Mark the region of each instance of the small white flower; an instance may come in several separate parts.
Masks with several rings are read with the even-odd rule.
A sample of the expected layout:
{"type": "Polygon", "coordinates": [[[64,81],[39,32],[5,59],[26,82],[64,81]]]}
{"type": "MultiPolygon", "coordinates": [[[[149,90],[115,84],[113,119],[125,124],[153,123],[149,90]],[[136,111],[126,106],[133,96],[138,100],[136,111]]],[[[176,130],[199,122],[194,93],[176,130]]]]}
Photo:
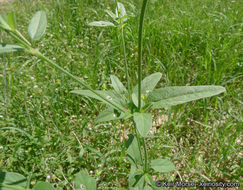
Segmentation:
{"type": "Polygon", "coordinates": [[[44,44],[41,44],[42,47],[44,47],[44,44]]]}
{"type": "Polygon", "coordinates": [[[3,146],[0,146],[0,149],[3,149],[3,146]]]}
{"type": "Polygon", "coordinates": [[[52,33],[50,36],[51,37],[53,37],[52,33]]]}
{"type": "Polygon", "coordinates": [[[28,150],[25,150],[25,153],[28,153],[28,150]]]}
{"type": "Polygon", "coordinates": [[[0,118],[3,118],[3,115],[0,115],[0,118]]]}
{"type": "Polygon", "coordinates": [[[92,129],[90,126],[89,128],[90,132],[92,129]]]}
{"type": "Polygon", "coordinates": [[[39,149],[42,151],[45,149],[43,148],[39,149]]]}
{"type": "Polygon", "coordinates": [[[89,173],[92,174],[94,173],[91,169],[89,173]]]}
{"type": "Polygon", "coordinates": [[[30,99],[31,98],[34,96],[30,95],[30,99]]]}
{"type": "Polygon", "coordinates": [[[100,164],[97,166],[100,168],[103,166],[100,164]]]}
{"type": "Polygon", "coordinates": [[[38,85],[34,85],[34,88],[38,88],[38,85]]]}
{"type": "Polygon", "coordinates": [[[47,179],[50,179],[52,177],[49,175],[48,174],[47,179]]]}
{"type": "Polygon", "coordinates": [[[54,56],[53,60],[55,61],[56,59],[54,56]]]}
{"type": "Polygon", "coordinates": [[[36,78],[32,77],[30,78],[33,80],[36,78]]]}

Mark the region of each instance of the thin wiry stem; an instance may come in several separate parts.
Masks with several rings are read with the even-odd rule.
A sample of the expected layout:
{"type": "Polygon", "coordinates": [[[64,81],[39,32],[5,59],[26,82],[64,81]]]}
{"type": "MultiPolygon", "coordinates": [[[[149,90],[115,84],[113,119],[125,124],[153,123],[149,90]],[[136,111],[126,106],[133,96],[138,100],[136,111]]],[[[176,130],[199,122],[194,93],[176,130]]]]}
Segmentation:
{"type": "Polygon", "coordinates": [[[141,107],[141,88],[142,72],[142,44],[143,46],[142,41],[143,29],[144,19],[146,8],[148,1],[149,0],[143,0],[143,3],[140,16],[139,30],[138,43],[138,108],[140,111],[141,107]]]}

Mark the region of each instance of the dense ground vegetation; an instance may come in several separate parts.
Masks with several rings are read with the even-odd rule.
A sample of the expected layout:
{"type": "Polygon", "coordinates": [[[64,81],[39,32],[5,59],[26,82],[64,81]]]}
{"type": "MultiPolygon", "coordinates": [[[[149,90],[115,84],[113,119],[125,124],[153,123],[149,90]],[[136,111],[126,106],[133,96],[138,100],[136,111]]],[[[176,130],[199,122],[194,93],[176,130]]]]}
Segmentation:
{"type": "MultiPolygon", "coordinates": [[[[166,176],[155,175],[154,179],[159,179],[191,181],[239,181],[242,174],[242,166],[240,160],[242,156],[241,148],[242,142],[241,134],[243,123],[242,117],[243,99],[242,80],[243,76],[242,53],[242,11],[240,1],[206,0],[199,1],[181,0],[170,1],[164,0],[151,0],[149,5],[145,24],[144,71],[147,75],[157,71],[163,74],[159,86],[206,85],[223,85],[228,92],[219,96],[208,99],[173,107],[169,110],[162,110],[153,114],[155,120],[150,148],[149,155],[152,159],[161,156],[166,157],[174,162],[178,170],[166,176]]],[[[31,177],[33,183],[38,180],[50,181],[60,188],[71,189],[74,174],[84,168],[97,179],[100,189],[115,189],[126,187],[129,163],[125,156],[125,148],[120,145],[131,124],[115,122],[97,125],[93,123],[95,116],[105,106],[100,106],[93,100],[68,93],[79,86],[70,79],[45,65],[36,58],[18,54],[18,56],[7,55],[0,58],[0,103],[0,171],[14,171],[31,177]],[[10,127],[19,128],[30,134],[31,138],[15,130],[1,130],[4,127],[10,127]],[[4,80],[4,68],[6,68],[6,84],[4,80]]],[[[109,74],[116,74],[121,80],[124,76],[121,41],[116,28],[99,28],[89,27],[88,23],[95,20],[110,20],[104,11],[106,9],[114,10],[116,6],[116,1],[100,0],[41,0],[37,1],[21,0],[7,6],[0,5],[0,12],[5,14],[15,9],[20,27],[26,32],[27,24],[33,13],[39,10],[45,10],[48,18],[48,27],[45,35],[41,42],[35,44],[41,48],[43,53],[74,74],[87,81],[92,87],[101,89],[108,88],[110,83],[109,74]]],[[[136,76],[138,18],[141,1],[122,1],[131,17],[128,21],[125,38],[126,42],[129,66],[132,71],[132,76],[136,76]]],[[[7,40],[4,34],[2,39],[7,40]]]]}

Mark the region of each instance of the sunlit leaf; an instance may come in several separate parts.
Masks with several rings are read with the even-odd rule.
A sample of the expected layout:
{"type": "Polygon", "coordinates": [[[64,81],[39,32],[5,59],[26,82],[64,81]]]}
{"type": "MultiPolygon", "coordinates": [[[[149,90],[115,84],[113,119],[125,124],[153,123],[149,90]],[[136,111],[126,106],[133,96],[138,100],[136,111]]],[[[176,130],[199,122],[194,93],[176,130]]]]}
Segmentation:
{"type": "MultiPolygon", "coordinates": [[[[158,73],[154,73],[150,75],[149,76],[144,78],[141,83],[141,93],[145,95],[152,91],[155,87],[161,78],[162,76],[162,74],[157,72],[158,73]]],[[[133,93],[137,94],[138,90],[138,85],[136,85],[133,89],[133,93]]]]}
{"type": "Polygon", "coordinates": [[[192,101],[217,95],[226,91],[224,87],[218,86],[176,86],[172,87],[168,87],[157,89],[150,93],[148,97],[148,101],[152,102],[152,108],[162,108],[176,105],[181,104],[192,101]]]}
{"type": "Polygon", "coordinates": [[[13,52],[18,51],[23,51],[24,49],[24,48],[18,45],[5,44],[1,43],[0,46],[0,54],[5,53],[13,52]]]}
{"type": "Polygon", "coordinates": [[[95,21],[90,23],[87,25],[92,26],[102,27],[113,26],[113,27],[116,26],[112,23],[108,21],[95,21]]]}
{"type": "Polygon", "coordinates": [[[81,171],[77,174],[75,176],[75,190],[96,190],[96,180],[92,177],[88,175],[88,173],[83,170],[81,171]]]}
{"type": "Polygon", "coordinates": [[[116,110],[112,108],[109,108],[105,110],[100,113],[99,114],[95,119],[96,124],[97,123],[110,121],[115,120],[126,118],[127,120],[130,116],[131,118],[132,116],[133,115],[128,112],[122,113],[124,112],[120,113],[118,113],[121,115],[117,115],[119,114],[114,111],[116,110]]]}
{"type": "Polygon", "coordinates": [[[35,13],[30,22],[28,29],[28,33],[31,39],[34,40],[38,40],[44,35],[46,28],[47,24],[47,20],[46,15],[44,11],[39,11],[35,13]]]}
{"type": "Polygon", "coordinates": [[[33,190],[55,190],[55,188],[50,184],[46,182],[38,182],[33,188],[33,190]]]}
{"type": "Polygon", "coordinates": [[[131,172],[129,176],[128,183],[129,181],[129,189],[132,190],[139,190],[143,189],[144,181],[144,175],[141,170],[140,172],[138,169],[134,168],[134,171],[131,172]]]}
{"type": "MultiPolygon", "coordinates": [[[[113,91],[108,91],[102,90],[104,91],[99,90],[95,90],[96,93],[99,94],[109,100],[118,107],[123,110],[124,110],[123,104],[124,105],[125,105],[125,101],[124,103],[121,98],[116,95],[113,91]]],[[[96,94],[89,90],[74,90],[70,92],[76,94],[89,97],[94,98],[103,102],[111,107],[115,108],[116,110],[116,107],[115,107],[105,100],[104,100],[100,97],[96,95],[96,94]]]]}
{"type": "MultiPolygon", "coordinates": [[[[17,173],[11,172],[0,172],[0,185],[2,182],[2,184],[18,186],[19,186],[21,190],[21,188],[26,188],[27,183],[27,179],[22,175],[17,173]]],[[[11,188],[3,187],[0,186],[0,189],[3,190],[12,190],[11,188]]]]}
{"type": "Polygon", "coordinates": [[[128,137],[129,137],[127,141],[126,140],[126,145],[128,157],[130,160],[131,164],[136,164],[134,165],[141,164],[142,164],[142,159],[140,155],[138,143],[137,138],[131,134],[129,134],[128,137]]]}
{"type": "Polygon", "coordinates": [[[12,30],[10,26],[9,26],[7,22],[8,18],[4,15],[0,15],[0,28],[2,28],[8,30],[12,30]]]}
{"type": "Polygon", "coordinates": [[[111,11],[107,10],[104,11],[114,20],[117,18],[115,14],[111,11]]]}
{"type": "MultiPolygon", "coordinates": [[[[135,104],[137,108],[138,106],[138,102],[137,93],[132,93],[132,100],[134,104],[134,106],[135,104]]],[[[142,108],[145,104],[143,100],[141,100],[141,106],[142,108]]]]}
{"type": "Polygon", "coordinates": [[[17,29],[16,28],[16,19],[15,14],[16,13],[12,12],[8,14],[8,24],[11,28],[13,30],[17,29]]]}
{"type": "Polygon", "coordinates": [[[116,75],[112,75],[110,76],[112,85],[115,90],[118,94],[123,94],[127,93],[127,91],[123,84],[121,82],[118,78],[119,77],[114,76],[116,75]]]}
{"type": "Polygon", "coordinates": [[[149,113],[134,113],[133,116],[134,116],[133,118],[136,124],[136,129],[137,127],[138,131],[142,137],[145,137],[151,129],[152,127],[152,115],[149,113]]]}
{"type": "Polygon", "coordinates": [[[175,168],[174,164],[170,161],[166,159],[165,159],[157,158],[159,159],[152,160],[151,163],[151,169],[152,167],[155,171],[163,173],[169,172],[175,170],[175,168]]]}
{"type": "Polygon", "coordinates": [[[122,3],[118,2],[117,5],[116,12],[116,16],[117,14],[119,18],[120,16],[120,18],[126,16],[127,15],[126,12],[124,5],[122,3]]]}

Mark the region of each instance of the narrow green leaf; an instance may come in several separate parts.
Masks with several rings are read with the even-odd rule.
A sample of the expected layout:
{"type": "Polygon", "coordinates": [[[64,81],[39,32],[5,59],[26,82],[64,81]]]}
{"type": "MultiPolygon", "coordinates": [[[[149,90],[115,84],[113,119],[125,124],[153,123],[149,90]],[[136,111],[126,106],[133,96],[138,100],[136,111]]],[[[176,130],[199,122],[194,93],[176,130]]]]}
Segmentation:
{"type": "Polygon", "coordinates": [[[12,12],[8,14],[8,24],[11,28],[12,30],[16,30],[16,26],[17,28],[16,23],[16,19],[15,14],[16,13],[12,12]]]}
{"type": "Polygon", "coordinates": [[[88,173],[83,170],[81,171],[77,174],[76,173],[75,180],[75,190],[96,190],[96,180],[90,176],[89,177],[88,173]]]}
{"type": "Polygon", "coordinates": [[[114,20],[117,18],[115,14],[111,11],[107,10],[104,11],[114,20]]]}
{"type": "MultiPolygon", "coordinates": [[[[121,98],[116,96],[117,95],[113,92],[115,91],[108,91],[102,90],[104,91],[99,90],[95,90],[95,92],[106,98],[111,101],[118,107],[123,110],[124,110],[125,101],[124,103],[121,98]]],[[[92,92],[93,91],[87,90],[74,90],[70,92],[72,93],[93,98],[94,98],[101,101],[110,106],[114,108],[116,108],[108,102],[104,100],[92,92]]]]}
{"type": "Polygon", "coordinates": [[[224,87],[218,86],[176,86],[172,87],[168,87],[157,89],[150,93],[148,97],[148,101],[152,102],[152,108],[156,109],[157,108],[162,108],[176,105],[181,104],[192,101],[217,95],[226,91],[224,87]]]}
{"type": "MultiPolygon", "coordinates": [[[[137,93],[132,93],[132,100],[134,104],[134,106],[135,104],[137,108],[138,106],[138,100],[137,93]]],[[[142,108],[145,104],[143,100],[141,100],[141,106],[142,108]]]]}
{"type": "Polygon", "coordinates": [[[24,48],[18,45],[5,44],[1,43],[0,46],[0,54],[5,53],[13,52],[18,51],[23,51],[24,49],[24,48]]]}
{"type": "Polygon", "coordinates": [[[55,188],[50,184],[46,182],[38,182],[33,188],[33,190],[55,190],[55,188]]]}
{"type": "Polygon", "coordinates": [[[129,134],[128,137],[129,137],[127,141],[126,140],[126,145],[128,157],[131,163],[131,164],[135,164],[136,165],[141,164],[142,166],[142,159],[140,155],[138,143],[137,138],[135,137],[131,134],[129,134]]]}
{"type": "Polygon", "coordinates": [[[130,112],[121,113],[117,113],[118,111],[116,112],[113,108],[109,108],[105,110],[100,113],[99,114],[95,119],[96,124],[97,123],[110,121],[115,120],[126,118],[128,118],[132,117],[132,114],[128,113],[130,112]]]}
{"type": "Polygon", "coordinates": [[[152,160],[151,163],[151,169],[152,167],[155,171],[163,173],[169,172],[175,170],[175,168],[174,164],[170,161],[166,159],[165,159],[157,158],[159,159],[152,160]]]}
{"type": "Polygon", "coordinates": [[[33,40],[38,40],[42,37],[45,32],[47,24],[47,20],[46,15],[44,11],[39,11],[35,13],[31,20],[29,25],[28,30],[29,37],[33,40]]]}
{"type": "Polygon", "coordinates": [[[116,75],[112,75],[110,76],[112,85],[115,90],[118,94],[126,94],[127,92],[126,88],[124,86],[118,78],[119,77],[114,76],[116,75]]]}
{"type": "Polygon", "coordinates": [[[0,15],[0,28],[2,28],[6,30],[12,30],[10,26],[8,25],[7,21],[8,17],[7,19],[5,15],[0,15]]]}
{"type": "Polygon", "coordinates": [[[116,26],[112,23],[108,21],[95,21],[90,23],[87,25],[92,26],[102,27],[113,26],[113,27],[116,26]]]}
{"type": "Polygon", "coordinates": [[[4,189],[5,190],[25,190],[27,189],[20,186],[13,185],[1,184],[0,182],[0,190],[4,189]]]}
{"type": "Polygon", "coordinates": [[[142,137],[145,137],[151,129],[152,127],[152,115],[149,113],[134,113],[133,116],[134,116],[133,118],[136,124],[136,129],[137,127],[138,131],[142,137]]]}
{"type": "MultiPolygon", "coordinates": [[[[149,76],[144,78],[141,83],[141,93],[145,95],[146,95],[153,90],[161,78],[162,76],[162,74],[157,72],[158,73],[154,73],[150,75],[149,76]]],[[[136,85],[133,89],[133,93],[137,94],[138,90],[138,85],[136,85]]]]}
{"type": "Polygon", "coordinates": [[[118,2],[117,5],[116,12],[116,16],[117,14],[119,18],[121,18],[127,15],[126,12],[124,5],[122,3],[118,2]]]}
{"type": "MultiPolygon", "coordinates": [[[[27,182],[26,178],[22,175],[17,173],[11,172],[0,172],[0,185],[1,183],[3,184],[17,186],[21,187],[18,189],[25,188],[26,188],[27,182]]],[[[13,190],[10,188],[4,187],[0,187],[1,190],[13,190]]]]}

